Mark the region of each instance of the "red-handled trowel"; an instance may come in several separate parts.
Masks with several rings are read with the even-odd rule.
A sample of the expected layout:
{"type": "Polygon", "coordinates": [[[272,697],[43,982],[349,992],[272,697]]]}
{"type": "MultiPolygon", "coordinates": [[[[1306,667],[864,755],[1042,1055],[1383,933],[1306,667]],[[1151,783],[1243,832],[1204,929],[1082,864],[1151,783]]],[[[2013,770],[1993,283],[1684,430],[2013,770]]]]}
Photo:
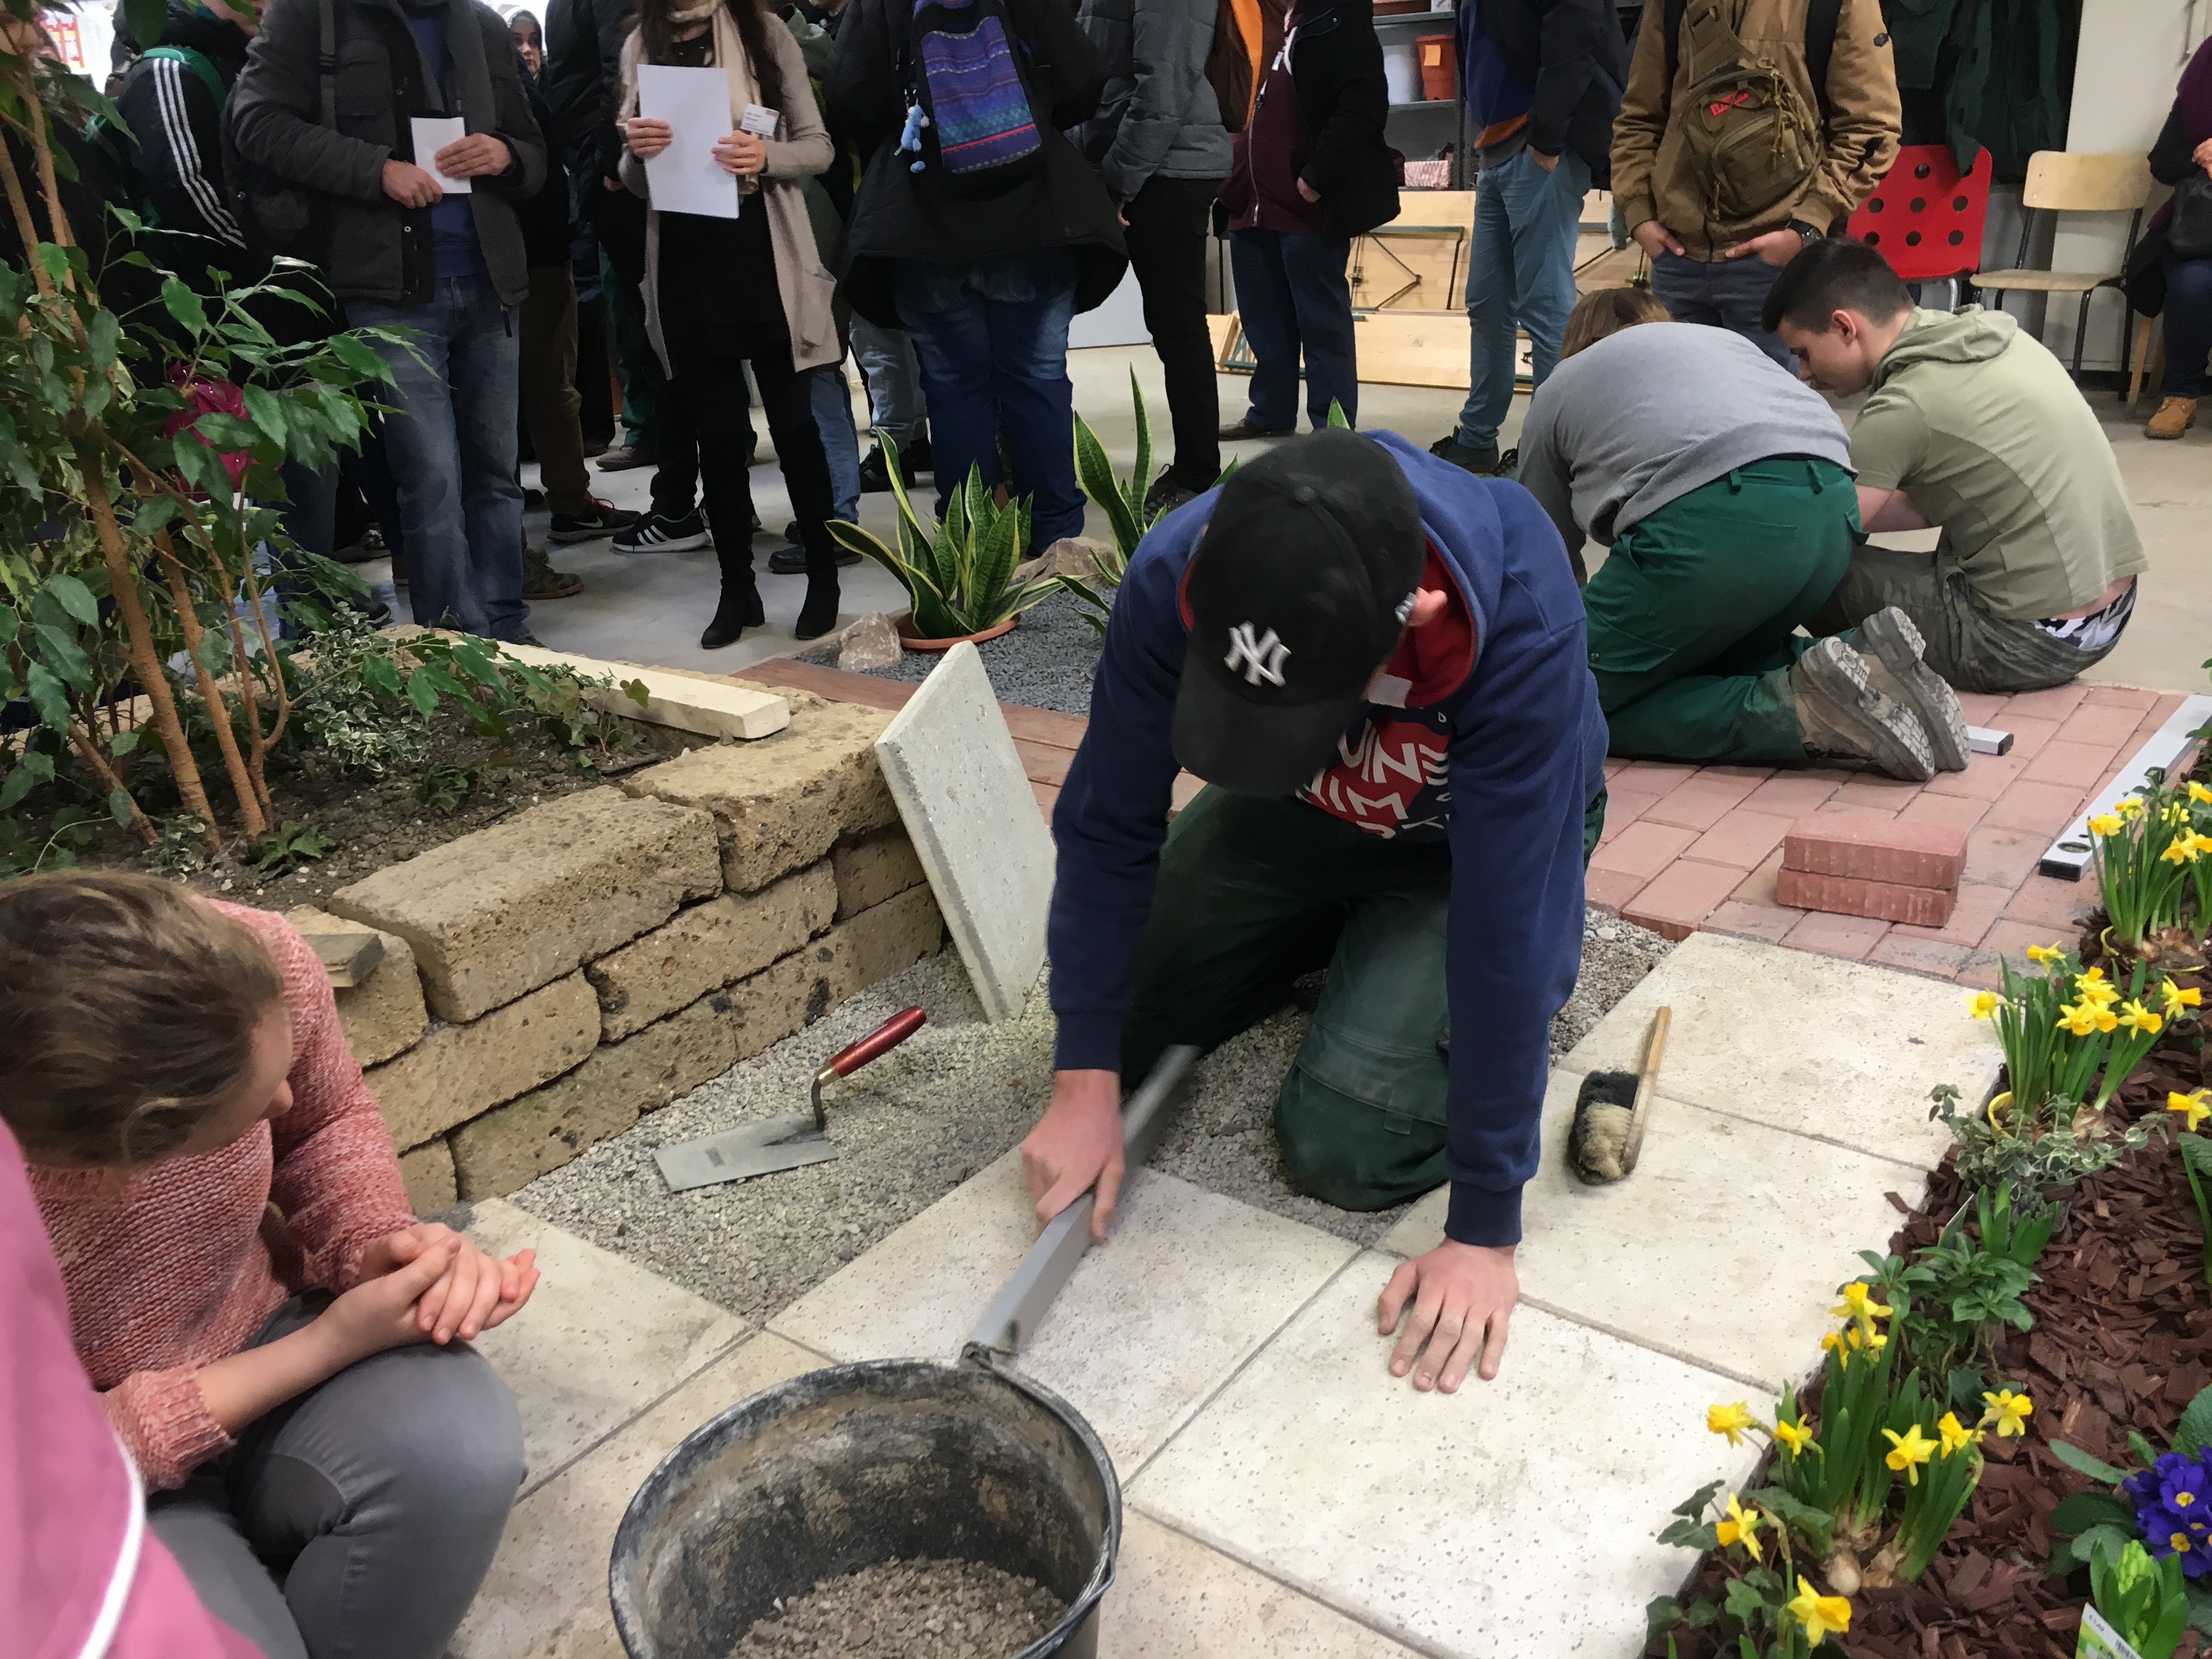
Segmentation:
{"type": "Polygon", "coordinates": [[[811,1114],[786,1115],[660,1148],[654,1158],[672,1192],[763,1175],[835,1159],[839,1151],[827,1138],[823,1087],[833,1079],[846,1077],[898,1045],[925,1024],[923,1008],[912,1006],[829,1059],[813,1075],[811,1114]]]}

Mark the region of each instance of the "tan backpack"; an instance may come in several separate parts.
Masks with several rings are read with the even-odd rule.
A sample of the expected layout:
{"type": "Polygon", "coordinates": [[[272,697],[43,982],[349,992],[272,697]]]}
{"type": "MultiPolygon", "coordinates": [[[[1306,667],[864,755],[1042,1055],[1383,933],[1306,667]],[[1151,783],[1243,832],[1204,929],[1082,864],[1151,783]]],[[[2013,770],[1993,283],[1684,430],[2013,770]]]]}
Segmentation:
{"type": "MultiPolygon", "coordinates": [[[[1714,243],[1734,242],[1760,228],[1772,228],[1775,210],[1796,198],[1822,163],[1824,151],[1822,113],[1808,106],[1783,66],[1754,55],[1739,37],[1729,18],[1743,0],[1669,0],[1667,15],[1670,88],[1678,41],[1688,52],[1689,85],[1669,124],[1656,165],[1672,198],[1698,200],[1704,210],[1703,234],[1714,243]]],[[[1825,82],[1841,0],[1813,0],[1808,22],[1808,60],[1825,104],[1825,82]]]]}

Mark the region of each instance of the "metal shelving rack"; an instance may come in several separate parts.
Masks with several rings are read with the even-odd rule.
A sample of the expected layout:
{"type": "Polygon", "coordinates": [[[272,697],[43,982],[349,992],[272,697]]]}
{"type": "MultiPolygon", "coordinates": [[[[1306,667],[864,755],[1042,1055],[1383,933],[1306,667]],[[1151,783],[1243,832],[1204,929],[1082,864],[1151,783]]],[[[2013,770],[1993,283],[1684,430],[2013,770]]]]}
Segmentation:
{"type": "MultiPolygon", "coordinates": [[[[1448,142],[1452,145],[1451,189],[1466,190],[1474,187],[1464,100],[1455,95],[1452,99],[1390,104],[1386,122],[1386,138],[1394,147],[1414,160],[1429,156],[1448,142]]],[[[1373,22],[1386,47],[1413,33],[1453,33],[1456,21],[1455,9],[1376,15],[1373,22]]]]}

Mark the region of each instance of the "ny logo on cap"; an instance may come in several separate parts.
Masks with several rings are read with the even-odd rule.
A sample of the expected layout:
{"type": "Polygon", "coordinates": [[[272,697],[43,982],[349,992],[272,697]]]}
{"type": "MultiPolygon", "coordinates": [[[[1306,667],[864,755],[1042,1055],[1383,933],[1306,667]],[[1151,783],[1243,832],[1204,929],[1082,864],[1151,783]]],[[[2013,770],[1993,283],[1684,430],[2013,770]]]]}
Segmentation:
{"type": "Polygon", "coordinates": [[[1263,637],[1255,638],[1255,625],[1248,621],[1230,629],[1230,650],[1224,665],[1233,672],[1242,667],[1248,684],[1255,687],[1264,681],[1278,687],[1284,685],[1283,664],[1291,651],[1271,627],[1263,637]]]}

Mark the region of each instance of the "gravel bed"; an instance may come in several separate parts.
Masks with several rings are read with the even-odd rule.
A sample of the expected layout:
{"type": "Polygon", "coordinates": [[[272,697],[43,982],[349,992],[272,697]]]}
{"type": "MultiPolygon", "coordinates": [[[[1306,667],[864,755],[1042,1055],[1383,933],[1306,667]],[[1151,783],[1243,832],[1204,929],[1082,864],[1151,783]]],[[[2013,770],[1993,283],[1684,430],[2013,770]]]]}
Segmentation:
{"type": "Polygon", "coordinates": [[[917,1559],[879,1564],[817,1583],[809,1593],[779,1602],[776,1612],[756,1622],[732,1651],[731,1659],[1005,1659],[1046,1635],[1067,1610],[1057,1596],[1031,1580],[979,1562],[917,1559]]]}
{"type": "MultiPolygon", "coordinates": [[[[1071,596],[1058,594],[1030,609],[1010,632],[977,647],[999,700],[1087,718],[1100,635],[1084,618],[1086,611],[1071,596]]],[[[875,677],[919,684],[942,658],[940,653],[908,651],[891,667],[866,671],[875,677]]],[[[807,653],[801,659],[835,666],[836,652],[832,649],[807,653]]]]}
{"type": "MultiPolygon", "coordinates": [[[[956,953],[949,948],[852,1000],[818,1022],[516,1193],[512,1201],[757,1322],[770,1317],[1019,1141],[1049,1100],[1054,1023],[1041,984],[1020,1018],[995,1027],[984,1024],[956,953]],[[746,1182],[669,1194],[652,1156],[659,1146],[804,1108],[811,1074],[823,1059],[906,1006],[920,1003],[930,1022],[902,1048],[828,1091],[830,1133],[840,1158],[746,1182]]],[[[1308,1014],[1292,1005],[1231,1040],[1202,1061],[1181,1120],[1151,1161],[1161,1171],[1363,1244],[1379,1237],[1403,1211],[1351,1213],[1295,1191],[1286,1180],[1271,1127],[1273,1097],[1307,1028],[1308,1014]]],[[[1629,923],[1590,913],[1580,981],[1552,1030],[1552,1057],[1557,1061],[1672,948],[1668,941],[1629,923]]]]}

